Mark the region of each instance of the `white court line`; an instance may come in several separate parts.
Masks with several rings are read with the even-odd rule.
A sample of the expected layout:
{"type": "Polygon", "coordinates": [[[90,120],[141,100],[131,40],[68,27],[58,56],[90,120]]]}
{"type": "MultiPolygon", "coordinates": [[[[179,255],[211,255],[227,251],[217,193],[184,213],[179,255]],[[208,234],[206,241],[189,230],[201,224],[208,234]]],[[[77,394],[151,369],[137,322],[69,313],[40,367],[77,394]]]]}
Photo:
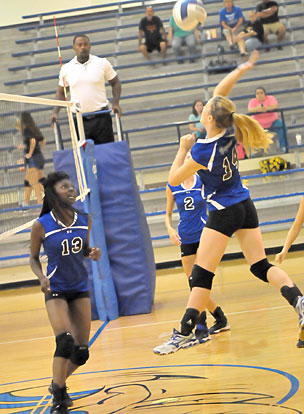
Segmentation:
{"type": "MultiPolygon", "coordinates": [[[[110,330],[114,330],[127,329],[141,327],[156,325],[168,323],[173,323],[180,322],[180,318],[179,320],[173,320],[158,322],[146,324],[141,324],[126,326],[122,327],[112,328],[108,327],[109,325],[104,329],[108,331],[110,330]]],[[[285,308],[289,308],[288,304],[283,306],[273,307],[269,308],[265,308],[253,310],[235,312],[227,313],[224,314],[227,316],[231,316],[241,314],[251,313],[258,312],[273,310],[285,308]]]]}
{"type": "MultiPolygon", "coordinates": [[[[9,344],[24,342],[34,341],[38,340],[42,340],[47,339],[54,338],[54,335],[50,336],[40,337],[34,338],[24,339],[12,341],[2,342],[0,342],[0,345],[9,344]]],[[[90,331],[91,334],[93,334],[96,332],[94,331],[90,331]]]]}
{"type": "MultiPolygon", "coordinates": [[[[163,324],[180,322],[180,320],[167,320],[169,321],[153,322],[154,323],[139,324],[126,326],[113,328],[107,327],[110,325],[105,326],[105,331],[109,331],[116,330],[126,329],[151,326],[163,324]]],[[[289,308],[288,304],[283,306],[281,306],[266,308],[264,308],[252,310],[241,311],[228,313],[225,313],[225,315],[230,316],[242,314],[260,312],[280,309],[287,308],[289,308]]],[[[53,338],[53,336],[45,336],[47,337],[29,338],[31,339],[18,340],[14,341],[0,342],[0,345],[16,343],[32,341],[53,338]]],[[[91,331],[92,334],[96,331],[91,331]]]]}

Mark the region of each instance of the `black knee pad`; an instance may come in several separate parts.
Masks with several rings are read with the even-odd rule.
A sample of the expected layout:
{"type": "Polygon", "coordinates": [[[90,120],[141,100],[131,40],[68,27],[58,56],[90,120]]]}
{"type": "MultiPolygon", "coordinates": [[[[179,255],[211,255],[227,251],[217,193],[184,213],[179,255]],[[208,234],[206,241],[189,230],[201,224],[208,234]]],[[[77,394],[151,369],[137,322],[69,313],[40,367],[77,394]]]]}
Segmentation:
{"type": "Polygon", "coordinates": [[[189,335],[192,331],[196,325],[197,322],[200,314],[199,311],[193,308],[188,308],[185,313],[181,321],[181,334],[184,335],[189,335]]]}
{"type": "Polygon", "coordinates": [[[24,187],[31,187],[31,186],[28,180],[24,180],[24,187]]]}
{"type": "Polygon", "coordinates": [[[194,288],[195,287],[205,288],[206,289],[211,290],[213,278],[215,274],[195,264],[193,267],[192,272],[189,278],[189,283],[190,289],[194,288]]]}
{"type": "Polygon", "coordinates": [[[54,357],[60,357],[64,358],[69,359],[73,351],[74,347],[74,340],[72,334],[68,332],[64,332],[56,337],[56,349],[54,355],[54,357]]]}
{"type": "Polygon", "coordinates": [[[71,362],[76,365],[84,365],[88,359],[89,357],[89,353],[88,346],[80,345],[75,345],[72,353],[70,357],[71,362]]]}
{"type": "Polygon", "coordinates": [[[267,258],[261,260],[260,261],[253,264],[250,268],[250,270],[256,277],[265,282],[268,283],[267,275],[268,269],[275,265],[273,265],[268,262],[267,258]]]}

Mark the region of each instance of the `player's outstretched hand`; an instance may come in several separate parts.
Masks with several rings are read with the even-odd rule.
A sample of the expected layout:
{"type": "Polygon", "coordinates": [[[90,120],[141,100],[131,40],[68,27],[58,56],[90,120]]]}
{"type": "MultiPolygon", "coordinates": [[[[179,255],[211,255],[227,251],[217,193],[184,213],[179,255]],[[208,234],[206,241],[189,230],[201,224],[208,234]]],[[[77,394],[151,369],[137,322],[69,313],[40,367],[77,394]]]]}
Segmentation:
{"type": "Polygon", "coordinates": [[[44,294],[45,292],[45,294],[50,292],[51,291],[50,286],[50,282],[48,278],[46,277],[42,278],[44,279],[40,279],[41,289],[44,294]]]}
{"type": "Polygon", "coordinates": [[[247,62],[244,63],[239,66],[238,67],[242,74],[253,68],[255,64],[259,57],[259,52],[256,50],[254,50],[251,54],[247,62]]]}
{"type": "Polygon", "coordinates": [[[282,251],[275,256],[275,261],[280,264],[281,264],[285,258],[287,254],[288,253],[286,253],[282,251]]]}
{"type": "Polygon", "coordinates": [[[98,261],[100,259],[101,255],[101,250],[98,248],[92,247],[90,252],[89,254],[89,258],[95,261],[98,261]]]}
{"type": "Polygon", "coordinates": [[[180,139],[180,147],[188,151],[191,149],[195,142],[195,134],[189,134],[182,136],[180,139]]]}

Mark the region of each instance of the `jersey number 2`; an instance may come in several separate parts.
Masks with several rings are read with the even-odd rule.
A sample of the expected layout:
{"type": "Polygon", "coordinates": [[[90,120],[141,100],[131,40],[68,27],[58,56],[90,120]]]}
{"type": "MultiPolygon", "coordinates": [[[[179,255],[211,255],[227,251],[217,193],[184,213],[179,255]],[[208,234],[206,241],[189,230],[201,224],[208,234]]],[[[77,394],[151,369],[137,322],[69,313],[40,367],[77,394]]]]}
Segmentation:
{"type": "MultiPolygon", "coordinates": [[[[223,176],[223,181],[229,180],[232,176],[232,172],[229,160],[227,156],[223,159],[223,167],[225,170],[225,172],[223,176]]],[[[235,145],[232,151],[232,163],[236,168],[238,163],[236,147],[235,145]]]]}
{"type": "MultiPolygon", "coordinates": [[[[80,237],[74,237],[72,240],[71,245],[72,243],[72,249],[71,249],[73,253],[78,253],[82,248],[83,241],[82,240],[80,237]]],[[[62,255],[69,255],[70,253],[70,251],[68,239],[64,239],[61,244],[62,244],[62,255]]]]}
{"type": "Polygon", "coordinates": [[[189,196],[184,199],[184,202],[185,210],[194,210],[195,206],[194,208],[194,202],[193,198],[189,196]]]}

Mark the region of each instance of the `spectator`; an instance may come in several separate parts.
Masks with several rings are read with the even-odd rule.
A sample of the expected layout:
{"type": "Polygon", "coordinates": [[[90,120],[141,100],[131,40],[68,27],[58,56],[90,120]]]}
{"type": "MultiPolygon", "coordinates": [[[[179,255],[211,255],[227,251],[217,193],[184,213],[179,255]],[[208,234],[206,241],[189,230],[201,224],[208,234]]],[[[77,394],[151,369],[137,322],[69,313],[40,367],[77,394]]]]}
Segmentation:
{"type": "Polygon", "coordinates": [[[189,127],[192,132],[195,133],[197,139],[201,138],[202,139],[206,138],[206,132],[205,128],[201,122],[200,122],[203,109],[204,105],[202,100],[195,100],[192,106],[192,112],[189,116],[189,121],[193,121],[193,123],[189,124],[189,127]]]}
{"type": "Polygon", "coordinates": [[[271,95],[267,95],[265,89],[262,87],[258,87],[256,90],[256,98],[251,99],[248,104],[248,111],[251,113],[259,112],[263,112],[263,113],[251,116],[258,121],[264,129],[275,132],[277,135],[279,140],[279,144],[282,151],[286,150],[285,136],[287,137],[287,129],[285,125],[285,132],[284,127],[282,122],[277,113],[278,112],[267,112],[278,108],[278,103],[275,97],[271,95]]]}
{"type": "Polygon", "coordinates": [[[244,19],[242,11],[240,7],[234,5],[232,0],[224,0],[224,7],[219,11],[220,24],[222,31],[226,38],[231,50],[235,50],[235,44],[237,43],[239,47],[240,52],[243,57],[247,55],[244,44],[244,42],[239,42],[237,39],[237,35],[241,32],[244,19]]]}
{"type": "Polygon", "coordinates": [[[145,56],[147,60],[151,60],[150,53],[154,50],[158,50],[161,54],[162,58],[165,59],[166,55],[166,49],[167,35],[162,23],[161,19],[157,16],[155,16],[153,10],[151,6],[146,7],[146,16],[142,18],[139,24],[139,28],[138,37],[139,46],[138,50],[145,56]],[[142,43],[143,37],[145,37],[145,43],[142,43]]]}
{"type": "Polygon", "coordinates": [[[32,189],[34,189],[38,204],[42,204],[43,191],[43,187],[41,183],[44,177],[43,171],[45,160],[43,155],[41,149],[45,144],[44,138],[40,130],[36,125],[34,120],[29,112],[22,112],[19,120],[16,126],[20,131],[23,136],[23,144],[17,147],[24,150],[25,157],[24,161],[26,170],[24,184],[24,200],[23,205],[29,207],[32,189]]]}
{"type": "MultiPolygon", "coordinates": [[[[109,113],[101,114],[94,114],[94,112],[108,109],[108,103],[105,86],[105,81],[109,82],[112,88],[113,99],[112,100],[112,113],[115,109],[121,116],[121,109],[119,105],[119,100],[121,92],[121,85],[117,74],[108,60],[90,54],[91,45],[88,37],[84,34],[77,34],[73,40],[73,48],[76,54],[74,58],[66,64],[62,66],[60,73],[60,79],[56,95],[56,99],[65,100],[64,87],[70,89],[71,101],[79,103],[82,113],[92,113],[83,117],[84,128],[86,139],[92,139],[96,144],[100,144],[114,141],[111,115],[109,113]]],[[[51,119],[51,124],[58,121],[58,114],[61,108],[55,106],[51,119]]]]}
{"type": "MultiPolygon", "coordinates": [[[[175,22],[173,16],[170,16],[169,27],[168,46],[172,46],[172,47],[177,58],[182,56],[182,46],[185,45],[188,47],[190,56],[196,55],[196,43],[200,44],[200,38],[199,33],[197,28],[192,31],[185,31],[180,28],[175,22]]],[[[190,59],[190,63],[193,63],[195,60],[192,56],[190,59]]],[[[181,64],[183,63],[183,59],[179,59],[177,63],[181,64]]]]}
{"type": "Polygon", "coordinates": [[[257,19],[257,13],[254,11],[249,11],[249,21],[245,23],[243,31],[237,35],[237,41],[240,43],[244,42],[244,46],[247,52],[251,52],[251,51],[259,49],[262,45],[264,41],[264,30],[263,25],[259,19],[257,19]]]}
{"type": "MultiPolygon", "coordinates": [[[[262,3],[258,4],[256,8],[257,12],[257,18],[260,18],[264,28],[264,42],[268,45],[268,35],[272,33],[277,35],[277,39],[278,43],[281,42],[284,37],[286,30],[285,26],[279,21],[278,13],[279,7],[278,3],[274,1],[270,0],[262,0],[262,3]]],[[[282,46],[278,46],[278,50],[282,50],[282,46]]],[[[268,50],[270,49],[265,49],[268,50]]]]}

